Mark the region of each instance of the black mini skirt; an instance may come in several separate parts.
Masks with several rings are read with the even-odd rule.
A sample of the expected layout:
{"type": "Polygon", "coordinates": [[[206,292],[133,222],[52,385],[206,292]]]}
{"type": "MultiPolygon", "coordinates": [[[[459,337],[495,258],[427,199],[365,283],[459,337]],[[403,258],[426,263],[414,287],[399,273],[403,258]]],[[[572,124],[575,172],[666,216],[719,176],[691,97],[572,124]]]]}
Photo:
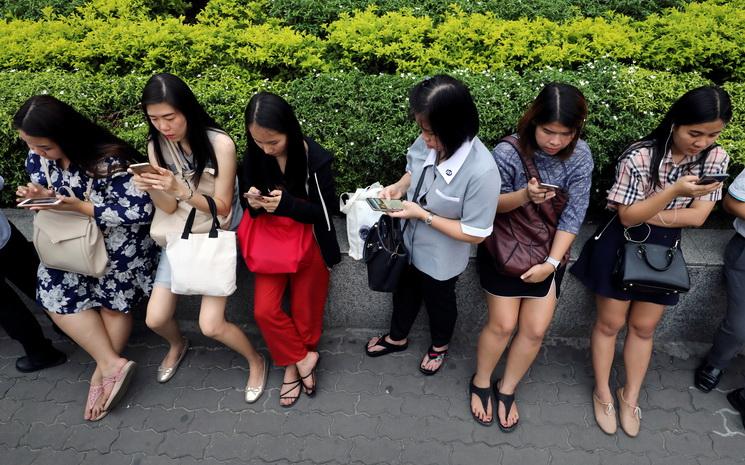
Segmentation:
{"type": "Polygon", "coordinates": [[[561,265],[556,272],[548,276],[544,281],[537,283],[527,283],[523,281],[518,277],[507,276],[499,273],[494,263],[494,259],[483,244],[479,244],[477,251],[477,262],[481,286],[487,293],[497,296],[503,297],[526,298],[539,298],[547,296],[550,290],[552,282],[555,282],[556,292],[556,296],[558,299],[562,280],[566,267],[561,265]]]}
{"type": "MultiPolygon", "coordinates": [[[[592,292],[599,295],[619,300],[648,302],[668,306],[678,304],[679,294],[666,295],[641,292],[628,292],[621,289],[614,274],[614,270],[620,253],[626,242],[624,235],[624,228],[617,215],[609,222],[603,222],[592,236],[588,239],[574,265],[570,267],[569,271],[592,292]]],[[[681,238],[681,228],[666,228],[650,225],[648,230],[647,225],[642,224],[629,229],[630,236],[633,240],[642,241],[649,232],[646,242],[670,247],[681,238]]]]}

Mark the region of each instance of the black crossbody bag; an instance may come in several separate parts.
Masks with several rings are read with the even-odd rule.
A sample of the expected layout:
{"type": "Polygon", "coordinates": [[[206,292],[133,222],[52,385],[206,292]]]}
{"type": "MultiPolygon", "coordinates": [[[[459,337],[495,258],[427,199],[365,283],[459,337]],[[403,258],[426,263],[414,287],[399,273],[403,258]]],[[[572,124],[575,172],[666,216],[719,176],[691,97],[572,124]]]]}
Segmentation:
{"type": "MultiPolygon", "coordinates": [[[[363,259],[366,263],[368,276],[368,284],[371,290],[382,292],[392,292],[396,289],[402,273],[410,260],[410,254],[404,243],[404,233],[411,220],[407,219],[402,229],[400,225],[400,219],[383,214],[378,221],[371,228],[365,240],[363,255],[363,259]]],[[[414,195],[413,201],[416,202],[423,182],[427,167],[425,167],[420,176],[414,195]]]]}

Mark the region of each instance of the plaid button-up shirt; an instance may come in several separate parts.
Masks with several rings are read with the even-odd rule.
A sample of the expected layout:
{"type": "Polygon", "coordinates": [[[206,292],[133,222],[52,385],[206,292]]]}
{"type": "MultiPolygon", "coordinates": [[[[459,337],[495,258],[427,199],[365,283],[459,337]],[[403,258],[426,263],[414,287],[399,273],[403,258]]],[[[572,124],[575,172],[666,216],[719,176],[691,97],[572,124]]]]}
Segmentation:
{"type": "MultiPolygon", "coordinates": [[[[641,147],[627,152],[617,163],[616,170],[615,183],[608,192],[608,208],[615,209],[618,204],[629,205],[646,199],[663,190],[673,184],[681,177],[687,175],[701,176],[709,174],[726,173],[729,161],[729,157],[721,147],[717,146],[710,151],[703,166],[703,173],[700,172],[700,155],[687,156],[678,164],[674,164],[670,150],[662,159],[659,171],[661,186],[655,185],[651,177],[651,151],[649,147],[641,147]]],[[[665,207],[666,210],[686,208],[691,201],[691,197],[677,197],[665,207]]],[[[722,199],[722,191],[720,187],[715,191],[697,200],[716,201],[722,199]]]]}

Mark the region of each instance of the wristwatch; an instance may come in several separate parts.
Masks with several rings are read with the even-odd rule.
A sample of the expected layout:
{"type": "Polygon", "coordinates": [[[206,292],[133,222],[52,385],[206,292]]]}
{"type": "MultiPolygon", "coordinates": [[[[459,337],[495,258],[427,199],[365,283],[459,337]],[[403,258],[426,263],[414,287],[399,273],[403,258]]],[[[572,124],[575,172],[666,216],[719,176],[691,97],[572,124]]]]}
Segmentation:
{"type": "Polygon", "coordinates": [[[553,266],[555,270],[559,267],[561,263],[560,260],[558,260],[550,256],[547,256],[544,261],[544,262],[548,263],[553,266]]]}
{"type": "Polygon", "coordinates": [[[431,227],[434,216],[430,211],[424,220],[425,224],[430,225],[431,227]]]}

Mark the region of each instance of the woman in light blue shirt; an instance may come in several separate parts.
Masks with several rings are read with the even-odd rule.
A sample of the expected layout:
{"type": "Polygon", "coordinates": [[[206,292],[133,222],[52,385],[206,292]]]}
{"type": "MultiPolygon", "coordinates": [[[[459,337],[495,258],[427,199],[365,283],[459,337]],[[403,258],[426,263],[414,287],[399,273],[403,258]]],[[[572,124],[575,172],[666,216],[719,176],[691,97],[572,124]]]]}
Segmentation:
{"type": "Polygon", "coordinates": [[[381,198],[409,198],[413,201],[403,201],[403,211],[388,214],[395,217],[412,220],[405,232],[405,243],[411,255],[411,262],[404,272],[393,295],[393,312],[389,334],[372,338],[365,347],[367,355],[373,357],[404,350],[408,347],[407,337],[423,300],[429,316],[431,343],[418,368],[424,375],[433,375],[442,367],[449,347],[457,315],[455,283],[468,264],[471,244],[478,244],[491,234],[500,184],[499,172],[488,150],[476,136],[479,126],[477,109],[466,86],[452,77],[440,75],[423,81],[412,89],[409,100],[411,115],[421,129],[421,134],[408,150],[406,172],[399,181],[382,189],[381,198]],[[421,188],[417,199],[412,198],[421,179],[421,188]]]}

